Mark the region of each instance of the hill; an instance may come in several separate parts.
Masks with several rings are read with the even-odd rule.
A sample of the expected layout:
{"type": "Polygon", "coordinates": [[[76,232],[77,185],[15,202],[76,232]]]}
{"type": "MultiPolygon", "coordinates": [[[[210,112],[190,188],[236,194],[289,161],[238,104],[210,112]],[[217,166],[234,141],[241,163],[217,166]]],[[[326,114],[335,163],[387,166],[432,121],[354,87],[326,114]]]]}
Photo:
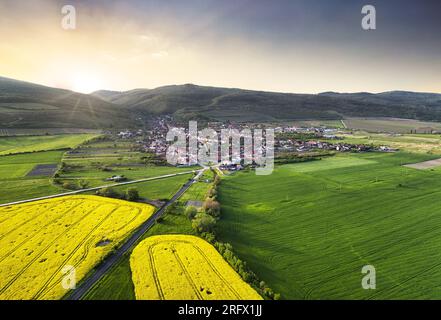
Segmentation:
{"type": "Polygon", "coordinates": [[[135,119],[140,117],[146,120],[159,115],[173,115],[175,119],[185,121],[190,120],[260,122],[292,120],[325,120],[342,119],[348,117],[387,117],[437,121],[441,121],[441,94],[395,91],[376,94],[368,93],[343,93],[327,92],[319,94],[296,94],[201,86],[190,84],[165,86],[153,89],[136,89],[124,92],[101,90],[88,95],[0,77],[0,128],[121,128],[135,126],[135,119]]]}
{"type": "Polygon", "coordinates": [[[424,120],[436,120],[441,121],[441,94],[394,91],[377,94],[367,93],[355,93],[351,94],[327,92],[315,95],[311,94],[299,94],[270,92],[200,86],[186,84],[160,87],[155,89],[138,89],[120,93],[113,93],[105,98],[110,102],[127,107],[139,113],[156,115],[163,114],[171,114],[182,120],[194,119],[248,121],[271,121],[309,119],[341,119],[347,117],[395,117],[424,120]]]}
{"type": "Polygon", "coordinates": [[[5,128],[94,128],[124,127],[131,123],[131,119],[127,119],[127,114],[120,107],[102,99],[92,95],[82,94],[66,90],[53,88],[21,81],[0,77],[0,127],[5,128]]]}

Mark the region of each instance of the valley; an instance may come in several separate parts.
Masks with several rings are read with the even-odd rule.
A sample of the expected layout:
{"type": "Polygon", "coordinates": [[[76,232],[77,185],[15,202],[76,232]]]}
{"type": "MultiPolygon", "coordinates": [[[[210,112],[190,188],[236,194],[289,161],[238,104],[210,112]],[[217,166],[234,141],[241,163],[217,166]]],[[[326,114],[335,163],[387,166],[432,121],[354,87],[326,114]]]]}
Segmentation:
{"type": "MultiPolygon", "coordinates": [[[[0,268],[0,298],[71,299],[99,300],[166,299],[426,299],[441,298],[432,280],[441,277],[437,269],[439,235],[437,230],[441,222],[438,216],[440,181],[441,125],[422,116],[417,119],[403,119],[395,117],[365,117],[353,111],[327,117],[317,102],[313,112],[302,102],[303,96],[185,85],[122,93],[112,92],[93,93],[95,103],[108,104],[103,115],[123,105],[134,113],[115,126],[79,126],[73,110],[68,125],[15,127],[15,122],[3,123],[0,138],[0,237],[31,252],[29,256],[5,252],[0,268]],[[167,132],[173,126],[184,126],[187,118],[195,114],[201,119],[201,128],[207,125],[217,130],[275,128],[275,171],[267,176],[257,176],[254,171],[255,166],[226,164],[201,170],[199,166],[171,165],[166,162],[167,132]],[[60,279],[54,273],[31,281],[32,286],[26,287],[30,271],[47,262],[55,272],[68,261],[57,256],[58,249],[70,253],[68,242],[58,242],[64,235],[74,238],[79,231],[88,233],[86,238],[68,256],[80,268],[79,291],[70,292],[56,287],[60,279]],[[363,290],[360,284],[363,265],[374,265],[377,271],[377,291],[363,290]],[[156,265],[135,262],[149,259],[173,261],[182,272],[175,274],[156,265]],[[23,225],[35,230],[27,238],[7,238],[23,225]],[[112,238],[117,221],[112,219],[113,212],[130,220],[116,229],[125,231],[112,238]],[[102,229],[82,219],[82,213],[104,220],[102,229]],[[189,256],[198,257],[198,267],[213,273],[211,277],[202,278],[189,256]],[[45,228],[56,238],[41,247],[40,237],[45,228]],[[159,281],[161,285],[154,291],[139,289],[159,281]],[[157,248],[148,256],[141,249],[152,244],[157,248]],[[193,104],[194,98],[200,101],[192,107],[177,108],[182,102],[193,104]],[[225,290],[225,274],[235,285],[225,290]],[[265,103],[271,98],[271,108],[262,109],[259,103],[265,103]],[[10,203],[36,198],[42,200],[16,204],[10,203]],[[76,209],[72,211],[62,209],[71,202],[76,209]],[[27,287],[21,296],[13,288],[27,287]],[[148,210],[141,217],[134,213],[138,210],[148,210]],[[52,218],[62,221],[56,225],[48,223],[52,218]],[[198,251],[211,255],[200,258],[198,251]],[[21,272],[13,273],[13,263],[21,272]],[[193,290],[198,286],[204,287],[204,291],[193,290]],[[53,209],[43,209],[53,202],[53,209]],[[322,115],[314,118],[315,111],[322,115]],[[155,104],[161,101],[159,110],[155,104]]],[[[53,112],[57,108],[27,103],[14,106],[1,105],[0,112],[53,112]]],[[[361,96],[324,93],[314,98],[332,101],[338,109],[343,103],[355,104],[361,96]]],[[[376,95],[375,100],[384,99],[381,109],[388,113],[384,100],[392,104],[403,96],[398,93],[376,95]]],[[[432,103],[437,113],[436,96],[415,94],[412,102],[432,103]]],[[[47,93],[47,88],[20,83],[14,85],[47,93]]],[[[79,96],[78,106],[89,97],[79,96]]],[[[17,114],[22,122],[27,118],[17,114]]]]}

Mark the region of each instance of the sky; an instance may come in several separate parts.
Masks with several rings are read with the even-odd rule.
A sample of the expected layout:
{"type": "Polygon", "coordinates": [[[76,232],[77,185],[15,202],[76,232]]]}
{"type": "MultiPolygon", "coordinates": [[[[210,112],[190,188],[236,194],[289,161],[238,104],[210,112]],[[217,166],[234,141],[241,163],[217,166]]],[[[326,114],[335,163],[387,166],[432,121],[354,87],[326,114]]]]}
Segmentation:
{"type": "Polygon", "coordinates": [[[138,88],[153,88],[165,85],[191,83],[203,85],[298,93],[316,93],[326,91],[344,92],[405,90],[441,93],[441,1],[437,0],[243,0],[147,0],[141,1],[87,0],[0,0],[0,76],[88,93],[100,89],[123,91],[138,88]],[[376,7],[376,30],[362,30],[362,7],[368,4],[376,7]],[[68,4],[76,8],[76,28],[68,31],[62,28],[62,7],[68,4]]]}

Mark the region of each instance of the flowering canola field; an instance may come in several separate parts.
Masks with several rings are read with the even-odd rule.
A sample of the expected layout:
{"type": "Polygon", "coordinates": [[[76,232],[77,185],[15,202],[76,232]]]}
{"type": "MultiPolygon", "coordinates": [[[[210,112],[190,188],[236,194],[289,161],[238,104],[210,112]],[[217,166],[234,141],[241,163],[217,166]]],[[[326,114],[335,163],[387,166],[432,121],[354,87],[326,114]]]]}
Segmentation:
{"type": "Polygon", "coordinates": [[[62,287],[63,276],[63,268],[70,266],[75,267],[76,283],[81,279],[120,242],[152,215],[154,208],[148,205],[94,196],[69,196],[4,207],[0,207],[0,299],[60,299],[68,291],[62,287]]]}
{"type": "Polygon", "coordinates": [[[212,245],[200,238],[186,235],[160,235],[147,238],[136,247],[131,255],[130,262],[132,273],[132,277],[135,287],[135,294],[137,299],[152,300],[235,300],[258,300],[262,299],[259,294],[240,277],[222,257],[212,245]]]}

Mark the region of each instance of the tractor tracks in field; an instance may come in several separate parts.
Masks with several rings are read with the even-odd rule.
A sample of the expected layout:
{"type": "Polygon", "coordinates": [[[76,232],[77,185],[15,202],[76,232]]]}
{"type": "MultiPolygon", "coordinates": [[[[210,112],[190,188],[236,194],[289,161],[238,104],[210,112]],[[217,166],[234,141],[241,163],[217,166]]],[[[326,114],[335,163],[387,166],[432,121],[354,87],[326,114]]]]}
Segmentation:
{"type": "MultiPolygon", "coordinates": [[[[67,300],[81,300],[91,288],[115,265],[119,262],[123,255],[132,249],[133,247],[141,238],[153,225],[157,219],[164,215],[166,208],[179,199],[202,174],[204,170],[197,170],[197,176],[193,177],[180,188],[171,199],[167,202],[157,211],[146,220],[133,234],[128,237],[124,243],[108,256],[88,275],[80,283],[76,289],[66,296],[67,300]]],[[[188,172],[184,174],[191,173],[188,172]]]]}
{"type": "Polygon", "coordinates": [[[153,250],[155,246],[150,246],[147,254],[149,255],[149,260],[152,272],[152,276],[154,280],[155,286],[160,299],[161,300],[165,300],[165,298],[164,294],[162,290],[161,284],[159,280],[159,277],[156,271],[154,258],[153,251],[153,250]]]}
{"type": "MultiPolygon", "coordinates": [[[[37,293],[32,299],[37,299],[41,297],[48,291],[49,291],[55,286],[60,284],[55,281],[51,286],[50,284],[56,276],[62,269],[62,267],[66,264],[68,260],[74,256],[74,254],[70,254],[72,255],[62,263],[60,267],[53,275],[37,293]],[[46,289],[43,288],[46,287],[46,289]]],[[[96,240],[95,236],[83,241],[84,245],[83,247],[84,251],[81,256],[78,261],[72,266],[76,268],[86,259],[91,247],[96,240]]],[[[141,209],[135,207],[136,212],[132,218],[127,222],[119,228],[113,231],[115,234],[129,225],[139,217],[137,216],[141,213],[141,209]]],[[[109,214],[109,217],[113,213],[122,208],[120,207],[113,209],[109,214]]],[[[90,232],[93,232],[101,226],[98,226],[90,232]]],[[[81,247],[81,243],[77,246],[81,247]]],[[[82,248],[80,248],[75,251],[77,251],[82,248]]],[[[107,221],[107,216],[106,219],[107,221]]]]}
{"type": "MultiPolygon", "coordinates": [[[[23,222],[19,224],[7,232],[1,235],[0,237],[0,241],[5,237],[17,230],[23,226],[41,216],[40,215],[39,213],[35,213],[34,216],[23,222]]],[[[47,209],[44,210],[48,211],[59,205],[60,205],[60,203],[56,203],[47,209]]],[[[0,226],[1,224],[1,223],[8,219],[10,219],[10,217],[7,217],[6,219],[0,222],[0,226]]],[[[64,211],[63,215],[65,213],[64,211]]]]}
{"type": "MultiPolygon", "coordinates": [[[[4,287],[0,289],[0,296],[5,293],[6,290],[14,284],[16,280],[34,264],[37,260],[39,258],[45,253],[46,253],[53,244],[64,235],[65,235],[67,231],[65,229],[65,231],[56,236],[50,243],[46,245],[42,251],[41,251],[24,266],[12,279],[10,279],[4,287]]],[[[91,214],[98,208],[102,205],[97,205],[99,206],[95,206],[84,215],[71,224],[71,226],[78,224],[79,222],[87,217],[91,214]]]]}
{"type": "MultiPolygon", "coordinates": [[[[171,252],[173,256],[177,262],[187,281],[187,282],[192,288],[198,300],[204,300],[200,290],[197,286],[190,273],[178,253],[179,249],[176,248],[176,244],[183,244],[190,245],[202,258],[207,264],[214,274],[219,278],[222,283],[229,291],[234,296],[236,300],[240,300],[241,296],[234,288],[224,277],[221,273],[206,255],[200,247],[189,241],[181,240],[177,241],[171,241],[170,248],[171,252]]],[[[150,264],[152,275],[158,295],[161,300],[165,300],[164,292],[162,288],[158,273],[156,267],[157,263],[155,263],[154,254],[154,249],[159,243],[150,246],[147,253],[149,257],[150,264]]]]}
{"type": "MultiPolygon", "coordinates": [[[[81,241],[77,245],[67,256],[60,265],[57,269],[37,292],[32,299],[38,299],[46,290],[50,283],[59,273],[65,265],[77,252],[77,251],[81,249],[83,245],[88,239],[92,240],[95,238],[91,238],[92,234],[97,230],[103,225],[105,221],[107,221],[118,208],[119,207],[114,207],[109,213],[105,215],[103,219],[91,229],[81,241]]],[[[88,251],[87,246],[86,247],[86,251],[88,251]]],[[[81,260],[78,262],[81,263],[81,260]]]]}
{"type": "Polygon", "coordinates": [[[188,282],[193,289],[194,292],[198,298],[198,300],[203,300],[203,298],[200,292],[192,278],[189,272],[182,261],[176,249],[175,250],[175,245],[173,242],[171,246],[171,251],[174,257],[178,263],[188,282]]]}
{"type": "MultiPolygon", "coordinates": [[[[0,263],[4,261],[7,257],[25,244],[29,241],[36,237],[40,233],[35,233],[37,234],[34,234],[30,237],[26,238],[6,254],[0,258],[0,263]]],[[[56,221],[63,218],[64,215],[72,209],[73,209],[78,205],[74,203],[74,204],[69,207],[69,208],[65,210],[59,215],[52,219],[41,228],[41,231],[44,231],[46,227],[52,224],[56,221]]],[[[17,228],[8,233],[9,234],[14,231],[18,230],[18,228],[17,228]]]]}

